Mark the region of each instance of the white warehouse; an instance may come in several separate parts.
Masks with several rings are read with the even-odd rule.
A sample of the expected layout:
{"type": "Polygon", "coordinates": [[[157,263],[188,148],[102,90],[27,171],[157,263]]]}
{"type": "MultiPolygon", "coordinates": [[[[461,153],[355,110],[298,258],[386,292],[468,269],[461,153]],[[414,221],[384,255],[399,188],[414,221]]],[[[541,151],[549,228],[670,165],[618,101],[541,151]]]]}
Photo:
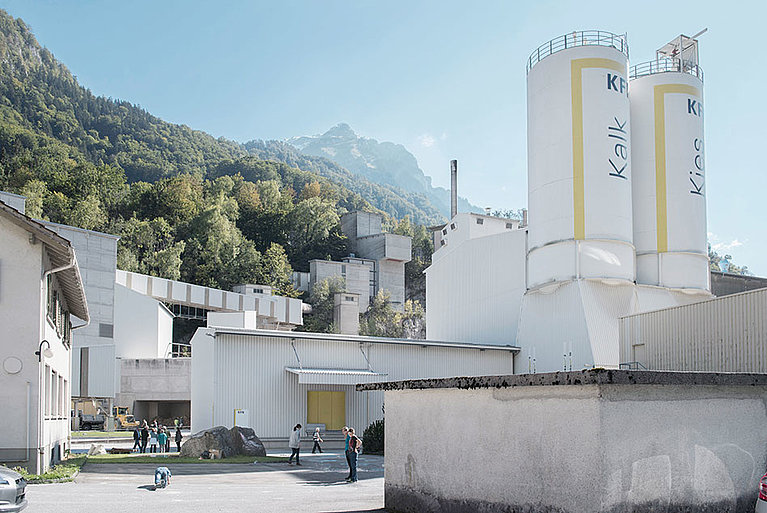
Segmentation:
{"type": "Polygon", "coordinates": [[[266,443],[275,440],[285,441],[295,423],[323,425],[326,430],[338,430],[345,424],[361,430],[384,415],[383,392],[357,392],[355,384],[379,381],[513,373],[515,347],[494,345],[448,343],[444,342],[274,331],[245,328],[211,327],[211,323],[225,324],[229,316],[239,323],[239,314],[217,314],[209,319],[209,327],[198,329],[192,340],[192,431],[196,432],[216,425],[233,426],[235,410],[244,410],[250,425],[266,443]]]}

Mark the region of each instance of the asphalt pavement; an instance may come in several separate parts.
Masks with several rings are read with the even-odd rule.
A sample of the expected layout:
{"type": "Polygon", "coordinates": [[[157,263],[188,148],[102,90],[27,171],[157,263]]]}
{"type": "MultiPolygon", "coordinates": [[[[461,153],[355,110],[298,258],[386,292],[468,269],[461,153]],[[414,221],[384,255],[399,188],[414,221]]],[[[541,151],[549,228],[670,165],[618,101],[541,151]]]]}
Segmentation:
{"type": "MultiPolygon", "coordinates": [[[[168,513],[241,512],[361,513],[383,512],[383,457],[363,454],[359,458],[359,482],[347,484],[344,479],[348,471],[343,454],[339,451],[313,454],[301,454],[301,466],[278,463],[237,464],[209,463],[168,465],[173,475],[169,488],[155,490],[153,484],[155,464],[86,464],[73,483],[28,485],[27,495],[29,503],[26,513],[85,513],[122,512],[156,510],[168,513]]],[[[288,453],[270,452],[270,456],[288,456],[288,453]]]]}

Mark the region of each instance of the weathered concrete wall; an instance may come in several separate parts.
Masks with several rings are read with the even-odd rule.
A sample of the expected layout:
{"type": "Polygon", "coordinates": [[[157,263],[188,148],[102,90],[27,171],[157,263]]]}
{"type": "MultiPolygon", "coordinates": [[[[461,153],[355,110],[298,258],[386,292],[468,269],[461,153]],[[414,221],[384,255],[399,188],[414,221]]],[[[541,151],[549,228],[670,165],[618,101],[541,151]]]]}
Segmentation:
{"type": "Polygon", "coordinates": [[[174,402],[191,400],[191,358],[159,358],[155,359],[120,359],[120,391],[117,395],[117,405],[133,407],[135,401],[167,401],[174,402]]]}
{"type": "Polygon", "coordinates": [[[758,482],[767,464],[767,375],[602,371],[586,371],[552,374],[453,379],[358,386],[360,390],[385,389],[386,428],[385,505],[388,511],[411,512],[613,512],[753,512],[758,482]]]}

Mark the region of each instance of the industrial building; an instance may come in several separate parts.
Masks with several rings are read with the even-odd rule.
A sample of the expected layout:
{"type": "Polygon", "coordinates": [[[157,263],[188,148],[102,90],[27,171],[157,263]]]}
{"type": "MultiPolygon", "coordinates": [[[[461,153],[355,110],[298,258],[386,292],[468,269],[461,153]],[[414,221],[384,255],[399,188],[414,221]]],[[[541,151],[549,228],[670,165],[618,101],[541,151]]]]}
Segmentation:
{"type": "Polygon", "coordinates": [[[5,203],[9,196],[5,194],[0,197],[0,318],[4,330],[0,339],[0,401],[4,414],[0,420],[0,463],[26,466],[31,473],[42,473],[61,460],[69,446],[69,409],[72,383],[72,332],[88,325],[90,318],[85,289],[74,250],[69,241],[18,211],[18,198],[9,198],[16,208],[5,203]]]}
{"type": "Polygon", "coordinates": [[[466,344],[425,340],[415,340],[261,330],[243,320],[241,313],[209,314],[207,328],[198,329],[192,340],[192,432],[220,425],[231,427],[235,421],[235,413],[247,417],[247,423],[268,446],[282,446],[296,422],[308,427],[318,425],[324,430],[338,430],[344,425],[353,426],[360,431],[384,415],[383,392],[356,392],[355,384],[377,381],[512,373],[516,347],[480,344],[466,344]]]}
{"type": "MultiPolygon", "coordinates": [[[[707,244],[705,166],[703,122],[703,73],[699,65],[697,38],[680,36],[657,50],[655,60],[629,67],[626,36],[600,31],[574,32],[549,41],[534,51],[527,62],[528,150],[528,222],[503,225],[501,220],[453,211],[451,221],[434,231],[435,253],[427,274],[427,337],[453,341],[512,344],[521,348],[515,366],[516,372],[541,372],[599,367],[617,368],[635,358],[619,348],[621,317],[701,302],[712,297],[707,244]]],[[[717,276],[717,281],[740,287],[759,285],[739,283],[717,276]]],[[[451,166],[454,199],[457,168],[455,161],[451,166]]]]}
{"type": "MultiPolygon", "coordinates": [[[[322,260],[317,259],[311,260],[309,272],[293,272],[293,286],[300,291],[310,291],[315,284],[329,278],[338,277],[343,278],[346,287],[345,292],[357,295],[358,314],[367,311],[372,300],[379,291],[385,291],[389,293],[391,304],[395,310],[402,311],[405,303],[405,264],[411,260],[411,237],[382,232],[382,215],[374,213],[355,211],[341,216],[341,229],[348,239],[350,255],[340,261],[322,260]]],[[[333,318],[341,333],[358,334],[358,321],[348,316],[348,321],[340,317],[333,318]]]]}

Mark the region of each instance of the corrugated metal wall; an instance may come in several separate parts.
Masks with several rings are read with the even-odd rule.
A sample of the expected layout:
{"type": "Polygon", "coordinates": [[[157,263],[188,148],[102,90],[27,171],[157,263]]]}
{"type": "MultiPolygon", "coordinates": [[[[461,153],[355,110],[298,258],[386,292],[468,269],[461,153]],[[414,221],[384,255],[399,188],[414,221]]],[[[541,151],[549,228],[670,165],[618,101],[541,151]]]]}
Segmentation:
{"type": "MultiPolygon", "coordinates": [[[[284,367],[297,367],[298,363],[291,344],[291,338],[256,335],[227,334],[218,332],[215,339],[214,359],[199,361],[199,365],[213,365],[213,424],[229,426],[233,425],[233,413],[236,408],[248,409],[251,423],[259,437],[287,437],[295,423],[306,424],[307,404],[307,391],[312,390],[346,391],[346,424],[360,430],[383,416],[383,392],[356,392],[353,386],[331,385],[299,385],[297,376],[286,371],[284,367]]],[[[304,368],[367,369],[368,365],[360,349],[365,351],[374,371],[388,373],[389,380],[475,375],[509,374],[513,373],[513,353],[508,350],[480,350],[380,343],[362,343],[351,341],[304,339],[295,336],[293,343],[304,368]]]]}
{"type": "Polygon", "coordinates": [[[767,373],[767,289],[761,289],[684,306],[624,317],[620,321],[620,352],[621,362],[639,362],[647,368],[654,370],[708,371],[717,372],[750,372],[767,373]]]}

